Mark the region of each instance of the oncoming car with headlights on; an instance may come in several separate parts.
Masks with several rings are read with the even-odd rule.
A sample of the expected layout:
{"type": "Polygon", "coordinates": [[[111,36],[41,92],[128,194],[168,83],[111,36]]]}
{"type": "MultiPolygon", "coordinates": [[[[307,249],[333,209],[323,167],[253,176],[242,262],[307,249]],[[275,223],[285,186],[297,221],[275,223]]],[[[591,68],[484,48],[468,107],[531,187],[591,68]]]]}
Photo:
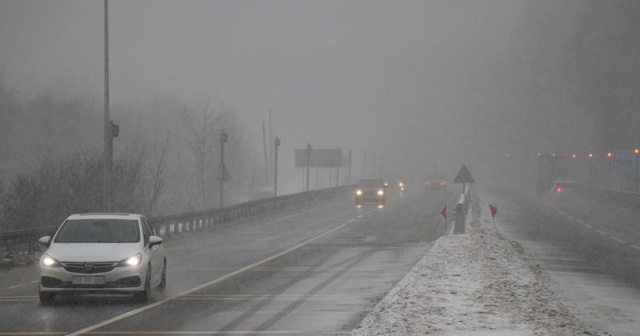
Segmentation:
{"type": "Polygon", "coordinates": [[[362,179],[354,186],[355,190],[355,204],[360,205],[366,203],[370,203],[384,205],[386,204],[386,186],[383,180],[379,179],[362,179]]]}
{"type": "Polygon", "coordinates": [[[39,242],[47,247],[39,262],[41,274],[39,290],[40,301],[45,304],[52,304],[56,295],[98,294],[133,294],[134,299],[140,303],[148,300],[151,289],[157,287],[163,290],[166,286],[167,261],[162,238],[158,237],[144,216],[137,214],[95,213],[91,214],[75,214],[68,217],[53,235],[40,238],[39,242]]]}

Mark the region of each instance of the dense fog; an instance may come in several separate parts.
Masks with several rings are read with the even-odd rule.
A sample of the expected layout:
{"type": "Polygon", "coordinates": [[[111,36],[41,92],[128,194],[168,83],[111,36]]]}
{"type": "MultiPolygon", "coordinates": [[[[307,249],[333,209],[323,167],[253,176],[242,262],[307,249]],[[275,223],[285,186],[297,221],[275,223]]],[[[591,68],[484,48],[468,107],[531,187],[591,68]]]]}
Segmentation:
{"type": "MultiPolygon", "coordinates": [[[[230,134],[224,159],[233,180],[224,184],[230,203],[249,201],[262,186],[273,183],[274,149],[268,144],[279,137],[279,193],[303,191],[303,169],[294,167],[294,150],[310,145],[317,149],[341,149],[352,154],[351,169],[340,169],[340,184],[353,183],[364,176],[419,181],[429,172],[440,171],[452,180],[462,164],[467,165],[478,182],[513,176],[524,188],[533,187],[537,153],[577,154],[577,161],[593,152],[599,158],[614,150],[633,150],[638,144],[639,66],[636,62],[640,4],[633,1],[332,1],[109,1],[109,58],[111,118],[121,129],[114,141],[114,156],[124,168],[137,167],[133,176],[141,187],[131,193],[160,196],[138,210],[157,215],[167,212],[200,210],[217,206],[221,129],[230,134]]],[[[102,1],[38,1],[8,0],[0,2],[0,170],[5,194],[18,174],[34,173],[46,163],[98,157],[102,154],[104,59],[104,5],[102,1]]],[[[311,170],[312,188],[331,187],[335,172],[324,168],[311,170]]],[[[98,178],[94,188],[102,188],[98,178]]]]}

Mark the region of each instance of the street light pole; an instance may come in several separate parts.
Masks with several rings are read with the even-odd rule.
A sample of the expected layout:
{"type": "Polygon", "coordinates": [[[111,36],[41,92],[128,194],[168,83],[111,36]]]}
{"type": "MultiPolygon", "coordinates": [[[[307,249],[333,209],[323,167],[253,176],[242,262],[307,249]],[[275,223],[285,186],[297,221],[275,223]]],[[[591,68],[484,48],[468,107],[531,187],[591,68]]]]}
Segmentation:
{"type": "Polygon", "coordinates": [[[226,169],[224,163],[224,144],[228,139],[228,134],[223,131],[225,130],[222,130],[221,135],[221,164],[220,191],[220,208],[224,207],[223,206],[223,201],[224,181],[226,177],[226,169]]]}
{"type": "Polygon", "coordinates": [[[103,124],[104,138],[103,161],[103,211],[110,212],[114,209],[112,203],[113,198],[112,194],[113,184],[112,170],[113,150],[113,127],[110,119],[109,100],[109,78],[108,25],[108,0],[104,0],[104,117],[103,124]]]}
{"type": "Polygon", "coordinates": [[[588,170],[589,168],[588,175],[589,179],[588,181],[590,187],[592,184],[592,161],[593,155],[594,154],[590,153],[588,155],[588,170]]]}
{"type": "Polygon", "coordinates": [[[310,155],[312,148],[312,147],[308,142],[307,147],[307,174],[306,189],[307,193],[309,190],[309,177],[310,159],[310,155]]]}
{"type": "Polygon", "coordinates": [[[638,157],[640,150],[636,148],[634,152],[635,152],[635,191],[638,192],[638,157]]]}
{"type": "Polygon", "coordinates": [[[275,149],[275,156],[274,181],[274,197],[278,196],[277,195],[278,175],[278,148],[280,145],[280,140],[277,136],[274,141],[275,149]]]}
{"type": "Polygon", "coordinates": [[[611,189],[612,187],[612,181],[611,183],[612,175],[612,153],[610,152],[607,153],[608,161],[608,188],[611,189]]]}

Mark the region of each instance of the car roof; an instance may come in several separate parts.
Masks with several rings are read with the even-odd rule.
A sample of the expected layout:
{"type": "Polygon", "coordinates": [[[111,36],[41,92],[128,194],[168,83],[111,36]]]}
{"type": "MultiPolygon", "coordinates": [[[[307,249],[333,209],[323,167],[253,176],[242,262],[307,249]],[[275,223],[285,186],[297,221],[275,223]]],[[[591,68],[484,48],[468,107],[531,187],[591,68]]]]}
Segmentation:
{"type": "Polygon", "coordinates": [[[121,219],[138,220],[144,216],[140,214],[130,213],[79,213],[77,214],[73,214],[68,217],[67,216],[67,220],[90,219],[121,219]]]}

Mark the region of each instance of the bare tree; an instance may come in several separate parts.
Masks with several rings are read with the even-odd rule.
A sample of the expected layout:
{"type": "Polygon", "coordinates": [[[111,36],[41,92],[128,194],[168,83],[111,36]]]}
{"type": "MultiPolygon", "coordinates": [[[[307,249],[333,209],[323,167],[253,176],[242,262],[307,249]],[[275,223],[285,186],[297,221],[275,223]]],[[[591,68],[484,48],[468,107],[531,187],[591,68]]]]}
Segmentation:
{"type": "Polygon", "coordinates": [[[215,155],[219,141],[219,135],[225,119],[227,115],[224,106],[220,102],[209,97],[207,101],[199,112],[185,107],[181,112],[182,122],[186,129],[185,142],[195,162],[195,186],[198,196],[198,209],[202,211],[213,204],[208,201],[215,196],[216,175],[218,168],[214,160],[215,155]]]}
{"type": "Polygon", "coordinates": [[[166,172],[167,168],[168,154],[172,146],[169,135],[167,135],[163,144],[154,154],[154,159],[145,175],[146,175],[146,182],[143,186],[143,192],[145,203],[145,213],[150,216],[154,215],[155,208],[158,204],[159,200],[165,189],[167,182],[166,172]]]}

